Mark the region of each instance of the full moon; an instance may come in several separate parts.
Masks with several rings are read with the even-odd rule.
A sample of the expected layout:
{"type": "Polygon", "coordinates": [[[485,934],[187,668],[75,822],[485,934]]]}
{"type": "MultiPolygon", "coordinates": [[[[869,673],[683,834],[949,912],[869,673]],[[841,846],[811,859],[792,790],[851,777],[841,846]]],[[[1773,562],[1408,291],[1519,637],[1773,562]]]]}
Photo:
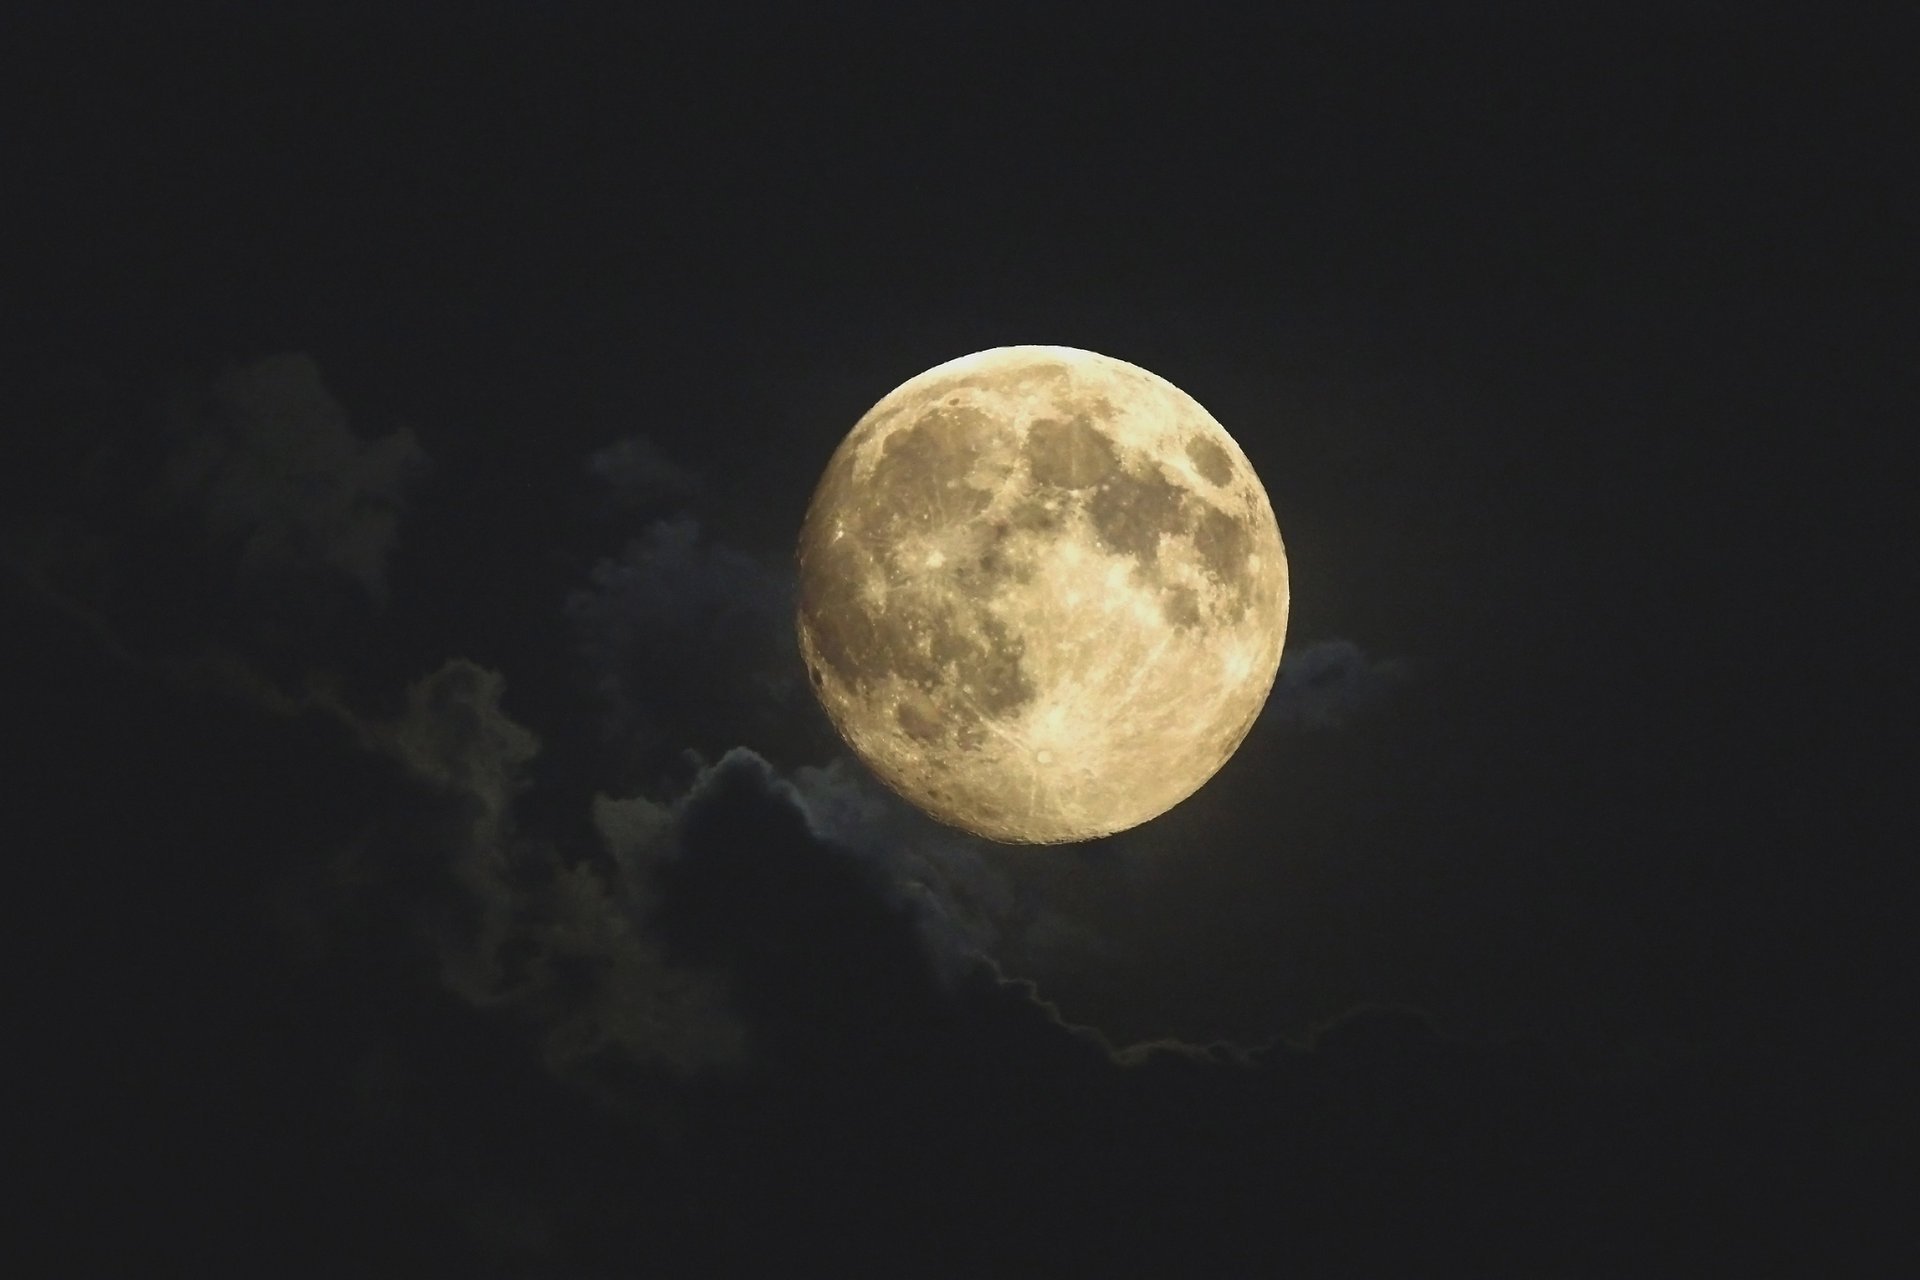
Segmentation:
{"type": "Polygon", "coordinates": [[[1242,742],[1273,687],[1290,604],[1284,544],[1267,495],[1241,448],[1199,403],[1159,376],[1113,357],[1062,346],[1010,346],[983,351],[936,366],[898,386],[861,418],[830,459],[806,514],[799,545],[798,640],[812,684],[829,718],[857,756],[897,793],[940,821],[1004,843],[1056,843],[1089,839],[1137,826],[1185,800],[1216,773],[1242,742]]]}

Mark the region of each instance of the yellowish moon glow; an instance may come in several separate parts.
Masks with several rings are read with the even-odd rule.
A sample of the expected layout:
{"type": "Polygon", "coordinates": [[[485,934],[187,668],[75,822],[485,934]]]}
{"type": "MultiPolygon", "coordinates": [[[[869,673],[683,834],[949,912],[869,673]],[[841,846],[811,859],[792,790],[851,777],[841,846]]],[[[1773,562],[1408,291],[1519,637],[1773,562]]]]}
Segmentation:
{"type": "Polygon", "coordinates": [[[1268,496],[1240,447],[1199,403],[1156,374],[1099,353],[1061,346],[1011,346],[966,355],[908,379],[863,416],[833,455],[813,496],[799,542],[798,641],[817,696],[844,740],[877,777],[939,821],[1006,843],[1056,843],[1089,839],[1142,824],[1193,794],[1234,754],[1265,702],[1278,669],[1289,605],[1287,559],[1268,496]]]}

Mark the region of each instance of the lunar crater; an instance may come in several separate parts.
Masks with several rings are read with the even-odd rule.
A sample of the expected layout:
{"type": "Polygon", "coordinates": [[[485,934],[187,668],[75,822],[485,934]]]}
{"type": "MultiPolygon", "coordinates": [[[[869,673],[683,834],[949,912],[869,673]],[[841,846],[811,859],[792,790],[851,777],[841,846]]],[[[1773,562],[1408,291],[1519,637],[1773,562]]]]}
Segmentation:
{"type": "Polygon", "coordinates": [[[1234,470],[1232,462],[1226,451],[1213,441],[1204,436],[1195,435],[1187,437],[1184,443],[1184,452],[1202,478],[1217,487],[1228,485],[1233,478],[1234,470]]]}
{"type": "Polygon", "coordinates": [[[1093,426],[1086,416],[1081,415],[1065,421],[1048,418],[1033,420],[1028,429],[1025,451],[1034,483],[1070,490],[1086,489],[1114,471],[1118,461],[1116,450],[1108,437],[1093,426]]]}

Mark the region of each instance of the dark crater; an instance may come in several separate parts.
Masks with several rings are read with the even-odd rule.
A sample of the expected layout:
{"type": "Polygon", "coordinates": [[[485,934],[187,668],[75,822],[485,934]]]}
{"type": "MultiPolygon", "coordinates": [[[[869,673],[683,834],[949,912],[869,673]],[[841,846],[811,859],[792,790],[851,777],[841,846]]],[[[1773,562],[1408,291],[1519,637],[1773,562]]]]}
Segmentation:
{"type": "Polygon", "coordinates": [[[876,534],[940,528],[980,514],[990,502],[991,494],[965,482],[1000,429],[990,416],[971,406],[941,406],[925,412],[913,425],[889,437],[870,476],[871,492],[862,504],[863,520],[876,534]]]}
{"type": "Polygon", "coordinates": [[[1006,519],[995,520],[987,529],[984,543],[974,559],[956,567],[955,576],[961,587],[989,590],[1008,582],[1026,583],[1032,579],[1032,567],[1028,563],[1013,560],[1009,555],[1008,544],[1012,534],[1019,529],[1047,530],[1057,527],[1062,519],[1058,512],[1049,511],[1035,500],[1018,505],[1006,519]]]}
{"type": "Polygon", "coordinates": [[[1207,569],[1225,585],[1245,591],[1249,584],[1246,563],[1251,550],[1251,534],[1242,521],[1209,506],[1198,516],[1193,535],[1197,550],[1207,569]]]}
{"type": "Polygon", "coordinates": [[[1143,469],[1121,469],[1100,482],[1088,504],[1088,513],[1098,540],[1114,553],[1129,555],[1146,564],[1156,560],[1160,536],[1184,532],[1191,524],[1188,494],[1150,465],[1143,469]]]}
{"type": "Polygon", "coordinates": [[[1026,443],[1026,450],[1033,479],[1038,483],[1070,490],[1084,489],[1111,475],[1118,467],[1118,456],[1111,440],[1091,424],[1083,414],[1068,420],[1039,419],[1031,424],[1026,443]]]}
{"type": "Polygon", "coordinates": [[[1217,486],[1225,486],[1233,477],[1233,463],[1226,451],[1214,441],[1200,435],[1189,436],[1185,443],[1185,453],[1201,476],[1209,482],[1217,486]]]}
{"type": "Polygon", "coordinates": [[[1202,617],[1197,593],[1192,587],[1176,585],[1163,590],[1161,598],[1163,612],[1168,622],[1176,628],[1187,630],[1198,626],[1202,617]]]}

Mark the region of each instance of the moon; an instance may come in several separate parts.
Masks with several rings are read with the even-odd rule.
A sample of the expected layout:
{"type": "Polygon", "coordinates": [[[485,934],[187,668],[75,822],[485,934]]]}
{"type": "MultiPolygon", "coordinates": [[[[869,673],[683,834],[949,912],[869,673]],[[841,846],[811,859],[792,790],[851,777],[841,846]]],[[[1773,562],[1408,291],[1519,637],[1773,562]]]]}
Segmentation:
{"type": "Polygon", "coordinates": [[[1005,843],[1046,844],[1085,840],[1131,828],[1161,814],[1200,789],[1238,748],[1265,702],[1277,673],[1289,609],[1288,568],[1280,532],[1266,492],[1241,448],[1199,403],[1160,376],[1115,358],[1064,346],[1007,346],[952,359],[902,383],[864,415],[830,458],[800,531],[797,634],[811,684],[835,728],[874,775],[938,821],[1005,843]]]}

